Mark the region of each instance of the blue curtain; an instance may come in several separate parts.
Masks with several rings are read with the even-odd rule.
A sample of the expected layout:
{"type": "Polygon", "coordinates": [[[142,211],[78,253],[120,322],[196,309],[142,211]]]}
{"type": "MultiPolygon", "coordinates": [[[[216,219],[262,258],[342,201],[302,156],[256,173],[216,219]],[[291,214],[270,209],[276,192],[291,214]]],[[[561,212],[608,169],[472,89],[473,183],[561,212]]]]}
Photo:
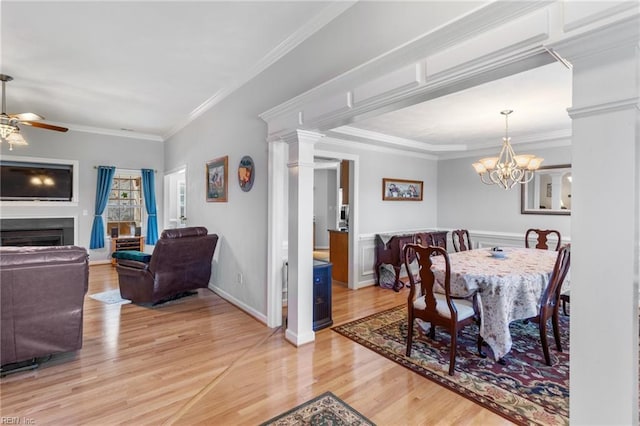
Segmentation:
{"type": "Polygon", "coordinates": [[[147,229],[146,244],[153,245],[158,241],[157,218],[156,200],[155,193],[155,181],[154,170],[148,169],[142,169],[142,183],[146,209],[148,214],[147,229]]]}
{"type": "Polygon", "coordinates": [[[99,166],[98,169],[95,208],[95,214],[91,234],[90,245],[90,249],[103,248],[104,246],[104,228],[102,216],[108,201],[113,179],[115,172],[115,167],[103,166],[99,166]]]}

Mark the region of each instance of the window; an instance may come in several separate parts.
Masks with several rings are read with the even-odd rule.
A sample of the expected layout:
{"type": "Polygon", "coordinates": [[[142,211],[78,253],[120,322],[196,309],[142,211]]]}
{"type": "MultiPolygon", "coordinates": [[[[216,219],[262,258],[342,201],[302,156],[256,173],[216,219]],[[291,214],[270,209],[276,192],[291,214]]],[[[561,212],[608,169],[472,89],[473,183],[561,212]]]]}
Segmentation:
{"type": "Polygon", "coordinates": [[[135,235],[136,227],[142,227],[143,211],[142,179],[140,173],[132,172],[123,172],[116,170],[109,199],[106,210],[107,222],[106,233],[113,235],[114,228],[117,228],[117,236],[131,236],[135,235]]]}

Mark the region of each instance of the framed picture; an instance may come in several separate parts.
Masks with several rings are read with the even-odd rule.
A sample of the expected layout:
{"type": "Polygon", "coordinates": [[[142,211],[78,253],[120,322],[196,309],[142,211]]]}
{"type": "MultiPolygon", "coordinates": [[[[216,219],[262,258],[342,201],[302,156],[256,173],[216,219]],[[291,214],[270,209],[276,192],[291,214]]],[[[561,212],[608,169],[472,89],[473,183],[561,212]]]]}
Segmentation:
{"type": "Polygon", "coordinates": [[[225,156],[206,162],[206,202],[228,202],[228,156],[225,156]]]}
{"type": "Polygon", "coordinates": [[[238,180],[240,187],[242,191],[246,192],[250,191],[252,187],[254,182],[255,172],[255,165],[253,159],[249,156],[244,156],[240,161],[238,168],[238,180]]]}
{"type": "Polygon", "coordinates": [[[423,201],[423,181],[419,181],[399,179],[383,178],[382,183],[382,198],[386,201],[423,201]]]}

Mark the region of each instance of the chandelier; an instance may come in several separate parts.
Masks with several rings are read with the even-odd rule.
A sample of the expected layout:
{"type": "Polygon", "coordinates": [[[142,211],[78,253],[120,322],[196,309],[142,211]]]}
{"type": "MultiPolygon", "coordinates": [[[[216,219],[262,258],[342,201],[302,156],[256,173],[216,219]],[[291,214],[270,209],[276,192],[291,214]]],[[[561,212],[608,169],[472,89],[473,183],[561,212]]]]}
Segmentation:
{"type": "Polygon", "coordinates": [[[541,165],[543,159],[530,154],[526,154],[516,155],[510,143],[510,138],[508,134],[508,116],[514,111],[510,110],[505,110],[500,112],[505,116],[505,136],[503,140],[502,148],[498,157],[493,157],[483,158],[472,165],[483,183],[489,185],[498,185],[504,189],[507,190],[518,184],[523,184],[532,180],[534,173],[541,165]]]}
{"type": "Polygon", "coordinates": [[[18,125],[19,119],[9,116],[6,112],[6,104],[5,85],[6,81],[11,81],[11,76],[2,75],[1,82],[2,80],[2,111],[0,114],[0,141],[5,142],[9,144],[9,151],[13,150],[13,145],[28,145],[28,144],[20,132],[18,125]]]}

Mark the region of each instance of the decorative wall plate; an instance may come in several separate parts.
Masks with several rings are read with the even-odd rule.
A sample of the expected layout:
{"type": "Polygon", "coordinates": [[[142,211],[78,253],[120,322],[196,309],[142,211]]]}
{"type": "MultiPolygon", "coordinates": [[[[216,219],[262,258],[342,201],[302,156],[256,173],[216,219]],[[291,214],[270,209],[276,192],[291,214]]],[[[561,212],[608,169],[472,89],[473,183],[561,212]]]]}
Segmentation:
{"type": "Polygon", "coordinates": [[[255,175],[255,167],[253,159],[249,156],[244,156],[240,161],[238,168],[238,180],[240,187],[242,191],[246,192],[250,191],[253,186],[255,175]]]}

